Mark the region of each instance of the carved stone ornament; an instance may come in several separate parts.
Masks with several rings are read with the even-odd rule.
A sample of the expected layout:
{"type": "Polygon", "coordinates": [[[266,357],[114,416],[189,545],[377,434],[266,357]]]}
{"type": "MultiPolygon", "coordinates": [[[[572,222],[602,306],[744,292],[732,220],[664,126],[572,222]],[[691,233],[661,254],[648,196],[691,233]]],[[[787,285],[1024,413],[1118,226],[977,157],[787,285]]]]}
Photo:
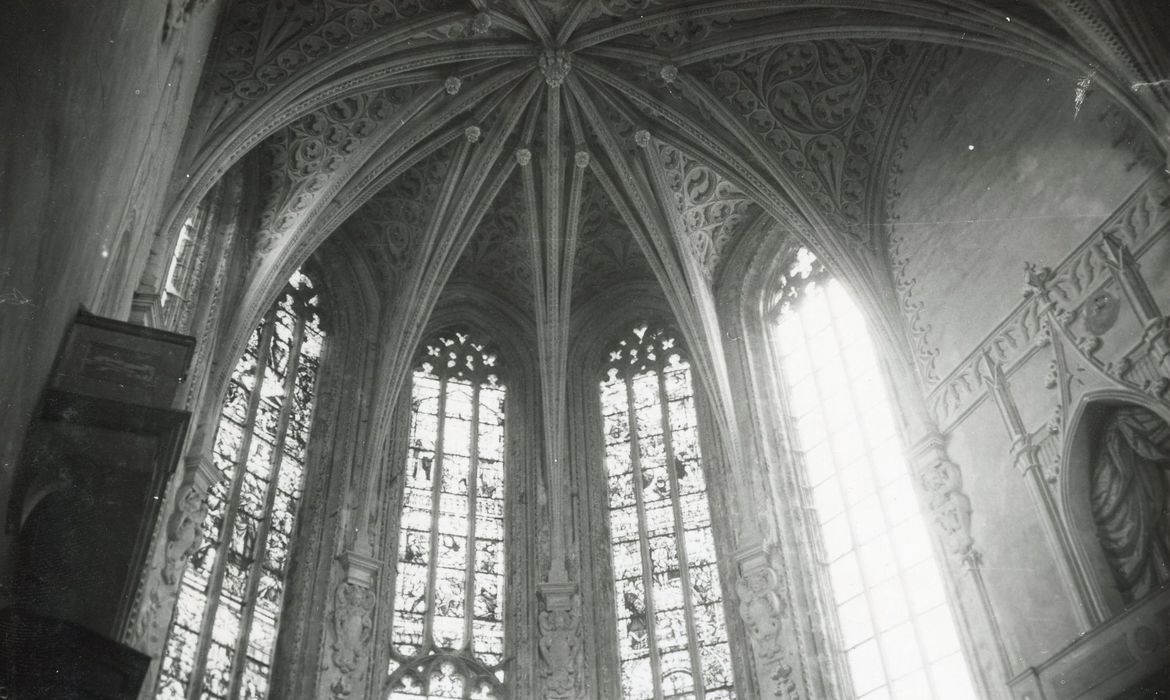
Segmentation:
{"type": "Polygon", "coordinates": [[[565,49],[558,49],[548,48],[543,51],[539,58],[539,67],[545,79],[546,84],[551,88],[557,88],[562,85],[570,72],[571,64],[570,54],[565,49]]]}
{"type": "Polygon", "coordinates": [[[207,514],[206,490],[192,483],[186,483],[180,489],[177,499],[177,506],[167,524],[167,539],[164,563],[161,573],[162,580],[169,585],[176,585],[181,572],[190,555],[197,549],[202,539],[201,525],[207,514]]]}
{"type": "Polygon", "coordinates": [[[333,636],[331,660],[339,676],[329,687],[334,700],[350,697],[354,690],[351,676],[367,654],[373,630],[373,611],[375,603],[375,594],[371,588],[350,580],[341,582],[335,592],[335,605],[332,622],[333,636]]]}
{"type": "Polygon", "coordinates": [[[579,598],[571,592],[575,590],[575,584],[545,584],[540,588],[545,601],[545,609],[539,613],[538,619],[540,656],[543,662],[542,673],[544,684],[544,697],[553,700],[565,700],[578,697],[581,667],[581,622],[579,610],[579,598]]]}
{"type": "Polygon", "coordinates": [[[741,574],[735,585],[739,602],[738,609],[751,642],[761,683],[761,696],[784,700],[800,697],[792,675],[793,671],[784,642],[785,626],[788,616],[788,608],[781,596],[781,580],[778,572],[766,550],[761,545],[743,550],[735,556],[739,560],[741,574]]]}
{"type": "Polygon", "coordinates": [[[968,567],[977,564],[980,556],[974,546],[974,541],[971,535],[971,521],[972,509],[969,497],[963,491],[962,473],[959,467],[949,459],[945,447],[945,438],[937,433],[932,433],[918,443],[913,450],[915,472],[926,495],[931,519],[941,537],[947,553],[968,567]]]}

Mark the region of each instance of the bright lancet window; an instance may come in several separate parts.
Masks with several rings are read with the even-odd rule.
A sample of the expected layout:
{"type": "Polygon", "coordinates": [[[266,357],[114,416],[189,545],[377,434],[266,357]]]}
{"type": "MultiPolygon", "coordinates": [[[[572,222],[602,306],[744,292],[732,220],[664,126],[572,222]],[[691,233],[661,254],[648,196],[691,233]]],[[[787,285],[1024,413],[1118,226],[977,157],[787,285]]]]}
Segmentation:
{"type": "Polygon", "coordinates": [[[920,512],[904,450],[895,425],[890,400],[863,317],[842,286],[830,277],[809,250],[800,249],[777,297],[774,336],[798,447],[803,451],[805,471],[819,525],[823,555],[837,612],[840,646],[857,698],[975,698],[937,561],[932,556],[928,527],[920,512]]]}
{"type": "Polygon", "coordinates": [[[410,434],[398,544],[391,630],[390,699],[449,698],[495,699],[503,696],[504,604],[504,417],[505,389],[497,373],[497,354],[462,331],[450,331],[427,343],[413,375],[410,434]]]}
{"type": "Polygon", "coordinates": [[[210,488],[198,546],[182,574],[177,605],[161,666],[157,698],[264,698],[268,694],[271,666],[284,595],[292,537],[302,493],[305,458],[323,335],[317,312],[317,297],[310,280],[298,271],[252,336],[232,375],[214,443],[213,460],[223,478],[210,488]]]}
{"type": "Polygon", "coordinates": [[[605,433],[610,525],[622,688],[625,698],[734,698],[733,680],[721,588],[699,444],[690,369],[676,340],[665,331],[642,325],[620,341],[610,355],[607,377],[599,384],[605,433]]]}
{"type": "Polygon", "coordinates": [[[187,277],[186,273],[191,263],[195,246],[195,216],[187,218],[180,228],[172,256],[168,266],[165,282],[160,298],[160,304],[165,307],[172,302],[173,298],[181,298],[182,288],[187,277]]]}

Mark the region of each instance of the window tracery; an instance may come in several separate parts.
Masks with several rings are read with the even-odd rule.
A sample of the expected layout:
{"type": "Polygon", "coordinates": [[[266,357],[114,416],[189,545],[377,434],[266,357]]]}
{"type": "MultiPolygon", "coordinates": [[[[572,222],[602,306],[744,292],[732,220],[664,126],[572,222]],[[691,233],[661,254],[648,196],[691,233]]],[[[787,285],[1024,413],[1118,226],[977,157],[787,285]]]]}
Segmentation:
{"type": "Polygon", "coordinates": [[[661,327],[639,325],[618,342],[610,353],[600,389],[605,436],[611,545],[622,691],[626,698],[734,698],[728,635],[700,450],[689,363],[674,335],[661,327]]]}
{"type": "Polygon", "coordinates": [[[975,698],[939,567],[932,554],[927,525],[921,514],[883,377],[863,317],[840,283],[828,274],[808,249],[800,248],[784,278],[784,285],[799,288],[782,295],[772,321],[773,345],[778,357],[792,432],[803,455],[804,480],[811,491],[822,561],[836,611],[837,645],[847,667],[856,698],[975,698]]]}
{"type": "Polygon", "coordinates": [[[409,443],[397,551],[391,629],[390,698],[500,698],[503,689],[504,613],[504,410],[506,390],[498,374],[498,357],[494,350],[462,330],[444,332],[425,345],[413,375],[409,443]]]}
{"type": "Polygon", "coordinates": [[[310,279],[298,271],[251,337],[232,374],[214,442],[213,460],[222,478],[210,488],[198,542],[181,577],[177,603],[161,666],[157,698],[266,698],[287,578],[290,550],[303,487],[306,453],[319,362],[324,337],[318,313],[318,297],[310,279]]]}

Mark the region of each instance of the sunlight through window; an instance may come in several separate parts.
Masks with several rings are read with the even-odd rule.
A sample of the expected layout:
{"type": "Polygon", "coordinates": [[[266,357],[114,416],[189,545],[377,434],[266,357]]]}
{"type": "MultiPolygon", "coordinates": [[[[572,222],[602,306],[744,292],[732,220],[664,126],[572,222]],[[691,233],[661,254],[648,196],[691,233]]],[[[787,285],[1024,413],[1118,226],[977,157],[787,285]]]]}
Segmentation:
{"type": "Polygon", "coordinates": [[[801,248],[785,279],[786,290],[777,301],[779,315],[773,327],[791,422],[804,459],[805,475],[819,524],[822,554],[837,612],[838,640],[857,698],[934,698],[950,700],[975,697],[938,565],[933,557],[927,524],[922,517],[882,373],[862,315],[845,291],[807,250],[801,248]]]}

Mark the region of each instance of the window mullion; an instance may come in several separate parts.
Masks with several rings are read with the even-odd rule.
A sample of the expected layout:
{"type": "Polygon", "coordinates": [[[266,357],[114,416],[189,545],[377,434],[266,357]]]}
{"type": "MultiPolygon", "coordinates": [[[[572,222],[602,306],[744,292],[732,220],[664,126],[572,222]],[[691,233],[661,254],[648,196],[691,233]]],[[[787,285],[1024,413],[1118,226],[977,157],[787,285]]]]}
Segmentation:
{"type": "Polygon", "coordinates": [[[481,385],[477,382],[472,382],[472,401],[468,455],[469,454],[467,510],[469,517],[465,565],[465,594],[466,604],[464,626],[464,649],[473,650],[472,630],[473,626],[475,595],[474,588],[476,544],[475,545],[478,471],[479,406],[481,385]]]}
{"type": "Polygon", "coordinates": [[[705,696],[705,686],[699,654],[699,642],[695,624],[689,567],[686,549],[680,489],[674,467],[673,439],[669,419],[669,408],[663,371],[657,371],[657,375],[664,450],[664,462],[670,486],[675,522],[675,532],[680,572],[680,583],[685,610],[684,614],[689,640],[688,649],[692,666],[692,687],[697,699],[702,700],[705,696]]]}
{"type": "Polygon", "coordinates": [[[264,323],[256,353],[255,380],[249,397],[248,408],[242,431],[240,450],[236,457],[235,472],[232,477],[232,483],[224,502],[224,519],[220,532],[220,541],[216,548],[216,559],[208,578],[207,603],[199,635],[199,641],[186,694],[189,700],[198,700],[202,692],[206,661],[211,644],[215,617],[220,603],[224,571],[237,513],[237,504],[245,475],[264,378],[267,373],[267,362],[276,320],[276,313],[270,312],[264,323]]]}
{"type": "Polygon", "coordinates": [[[646,631],[656,699],[662,700],[662,685],[660,663],[657,649],[656,628],[656,617],[653,596],[652,563],[649,550],[645,509],[641,486],[643,482],[640,460],[640,451],[638,435],[637,416],[635,410],[632,377],[626,375],[625,380],[627,400],[627,417],[629,429],[632,476],[639,523],[639,541],[643,567],[642,574],[645,596],[646,631]]]}
{"type": "Polygon", "coordinates": [[[440,514],[440,488],[442,476],[448,381],[447,376],[440,377],[436,422],[436,435],[434,459],[432,474],[432,492],[431,521],[428,572],[426,591],[426,609],[424,620],[423,648],[419,653],[426,653],[434,649],[433,633],[434,603],[434,592],[437,573],[438,545],[438,534],[440,514]]]}
{"type": "Polygon", "coordinates": [[[234,659],[229,697],[236,697],[246,664],[249,634],[256,605],[256,595],[266,556],[268,533],[271,527],[272,510],[275,502],[291,410],[293,404],[296,379],[299,366],[301,345],[304,339],[304,316],[299,314],[290,345],[284,384],[284,400],[280,410],[270,463],[271,468],[264,509],[258,524],[257,538],[242,607],[236,654],[234,659]]]}

